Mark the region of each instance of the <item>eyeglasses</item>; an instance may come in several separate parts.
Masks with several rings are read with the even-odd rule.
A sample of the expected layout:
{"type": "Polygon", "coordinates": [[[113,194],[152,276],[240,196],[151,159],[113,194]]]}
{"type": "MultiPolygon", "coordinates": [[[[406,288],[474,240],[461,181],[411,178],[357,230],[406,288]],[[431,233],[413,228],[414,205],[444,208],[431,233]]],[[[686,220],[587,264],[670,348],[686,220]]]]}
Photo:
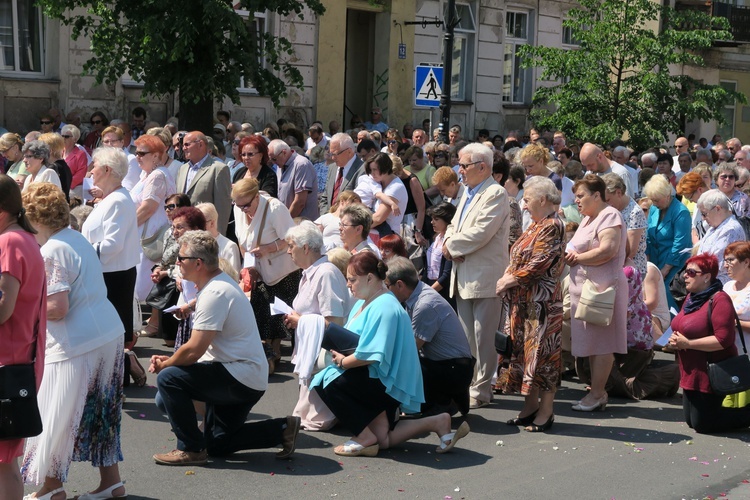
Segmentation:
{"type": "Polygon", "coordinates": [[[43,125],[49,125],[53,123],[52,121],[45,121],[44,120],[40,121],[40,124],[43,125]]]}
{"type": "Polygon", "coordinates": [[[200,260],[202,259],[198,257],[186,256],[178,255],[177,257],[177,261],[181,263],[186,260],[200,260]]]}
{"type": "Polygon", "coordinates": [[[733,265],[736,261],[737,263],[737,258],[733,257],[725,257],[724,262],[728,265],[733,265]]]}
{"type": "Polygon", "coordinates": [[[24,153],[23,158],[28,159],[33,158],[37,158],[34,155],[30,154],[25,154],[24,153]]]}
{"type": "Polygon", "coordinates": [[[175,204],[166,204],[168,205],[164,205],[164,207],[165,211],[169,211],[173,210],[177,208],[177,205],[175,204]]]}
{"type": "Polygon", "coordinates": [[[469,167],[479,163],[482,163],[482,161],[477,161],[473,162],[466,164],[459,163],[459,167],[465,169],[463,170],[467,170],[469,167]]]}
{"type": "Polygon", "coordinates": [[[252,152],[250,153],[241,153],[239,156],[243,158],[251,158],[255,156],[256,155],[261,154],[258,152],[252,153],[252,152]]]}
{"type": "Polygon", "coordinates": [[[143,157],[146,155],[152,153],[149,151],[136,151],[134,154],[138,157],[143,157]]]}
{"type": "Polygon", "coordinates": [[[397,144],[397,141],[395,140],[389,140],[388,143],[390,145],[397,144]]]}
{"type": "Polygon", "coordinates": [[[344,149],[346,150],[340,150],[337,152],[331,152],[329,153],[331,157],[335,157],[343,153],[348,150],[344,149]]]}
{"type": "Polygon", "coordinates": [[[729,174],[721,174],[723,175],[719,175],[719,179],[726,180],[733,180],[736,178],[735,175],[729,174]]]}
{"type": "Polygon", "coordinates": [[[685,269],[684,274],[688,277],[693,278],[699,275],[705,274],[704,272],[693,269],[687,268],[689,269],[685,269]]]}
{"type": "Polygon", "coordinates": [[[253,197],[247,204],[241,205],[237,204],[236,201],[231,202],[239,209],[244,212],[244,211],[250,207],[255,199],[255,197],[253,197]]]}
{"type": "Polygon", "coordinates": [[[92,120],[89,122],[93,125],[97,125],[103,123],[103,121],[101,120],[92,120]]]}
{"type": "Polygon", "coordinates": [[[352,227],[359,226],[356,224],[349,224],[339,223],[339,228],[340,230],[345,227],[352,227]]]}
{"type": "Polygon", "coordinates": [[[233,142],[234,145],[239,145],[241,141],[240,139],[235,139],[233,142]]]}
{"type": "Polygon", "coordinates": [[[65,139],[66,139],[74,137],[71,135],[65,134],[61,136],[65,139]]]}

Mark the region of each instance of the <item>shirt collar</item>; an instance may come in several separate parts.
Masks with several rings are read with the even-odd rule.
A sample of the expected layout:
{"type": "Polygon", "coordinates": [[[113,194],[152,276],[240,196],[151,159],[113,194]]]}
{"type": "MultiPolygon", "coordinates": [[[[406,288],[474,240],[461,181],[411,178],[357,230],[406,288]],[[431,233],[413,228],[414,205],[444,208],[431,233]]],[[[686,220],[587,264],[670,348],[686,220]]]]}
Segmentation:
{"type": "Polygon", "coordinates": [[[200,168],[201,165],[206,161],[209,156],[209,154],[206,154],[199,162],[195,163],[189,162],[191,168],[194,169],[200,168]]]}
{"type": "Polygon", "coordinates": [[[306,269],[302,270],[302,275],[309,281],[315,274],[322,264],[328,262],[328,258],[327,255],[323,255],[306,269]]]}
{"type": "Polygon", "coordinates": [[[466,189],[467,191],[469,196],[472,197],[480,190],[485,183],[486,183],[493,178],[490,176],[482,182],[473,188],[473,189],[467,186],[466,185],[466,189]]]}
{"type": "Polygon", "coordinates": [[[416,303],[426,283],[420,281],[415,288],[409,297],[404,303],[408,310],[412,310],[416,303]]]}

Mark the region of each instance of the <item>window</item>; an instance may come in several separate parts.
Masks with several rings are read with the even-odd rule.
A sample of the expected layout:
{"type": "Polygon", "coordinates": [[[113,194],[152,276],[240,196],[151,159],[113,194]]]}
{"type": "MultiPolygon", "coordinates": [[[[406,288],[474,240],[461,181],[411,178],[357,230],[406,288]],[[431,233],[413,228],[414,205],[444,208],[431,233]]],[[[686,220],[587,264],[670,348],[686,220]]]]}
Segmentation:
{"type": "MultiPolygon", "coordinates": [[[[454,30],[454,46],[451,58],[452,62],[451,89],[450,95],[452,99],[460,101],[470,101],[473,70],[476,25],[473,5],[466,3],[456,3],[455,18],[459,21],[454,30]]],[[[446,5],[445,16],[446,21],[448,16],[446,5]]]]}
{"type": "MultiPolygon", "coordinates": [[[[734,136],[734,129],[736,109],[736,101],[734,101],[729,105],[725,106],[722,111],[722,115],[727,122],[725,125],[721,125],[717,127],[716,133],[722,136],[725,140],[734,136]]],[[[722,80],[720,83],[721,87],[728,91],[737,91],[737,81],[726,81],[722,80]]]]}
{"type": "Polygon", "coordinates": [[[562,31],[562,43],[563,45],[579,47],[581,42],[575,38],[573,34],[573,28],[568,27],[563,24],[562,31]]]}
{"type": "MultiPolygon", "coordinates": [[[[238,15],[244,18],[248,31],[260,46],[259,54],[263,54],[263,45],[264,41],[263,37],[267,29],[267,16],[266,12],[258,12],[252,13],[246,10],[239,9],[236,4],[235,11],[238,15]]],[[[258,93],[250,82],[245,82],[244,77],[240,79],[238,87],[239,92],[258,93]]],[[[265,58],[259,57],[258,65],[261,67],[265,66],[265,58]]]]}
{"type": "Polygon", "coordinates": [[[42,14],[39,8],[34,5],[34,0],[0,0],[0,71],[19,73],[33,73],[40,74],[44,73],[44,31],[42,14]]]}
{"type": "Polygon", "coordinates": [[[503,92],[502,101],[511,104],[529,104],[531,97],[531,70],[521,68],[521,59],[517,53],[520,46],[532,43],[533,21],[529,12],[507,11],[506,16],[506,25],[504,49],[503,92]]]}

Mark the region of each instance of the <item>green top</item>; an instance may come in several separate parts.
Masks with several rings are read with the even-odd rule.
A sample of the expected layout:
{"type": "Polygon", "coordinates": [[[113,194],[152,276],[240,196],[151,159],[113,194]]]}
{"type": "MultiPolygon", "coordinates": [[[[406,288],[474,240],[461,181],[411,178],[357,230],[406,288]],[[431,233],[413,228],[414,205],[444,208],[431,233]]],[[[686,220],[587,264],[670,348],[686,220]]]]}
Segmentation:
{"type": "Polygon", "coordinates": [[[7,175],[13,179],[13,180],[17,180],[17,176],[23,176],[30,175],[23,160],[19,160],[19,161],[12,165],[7,171],[7,175]]]}

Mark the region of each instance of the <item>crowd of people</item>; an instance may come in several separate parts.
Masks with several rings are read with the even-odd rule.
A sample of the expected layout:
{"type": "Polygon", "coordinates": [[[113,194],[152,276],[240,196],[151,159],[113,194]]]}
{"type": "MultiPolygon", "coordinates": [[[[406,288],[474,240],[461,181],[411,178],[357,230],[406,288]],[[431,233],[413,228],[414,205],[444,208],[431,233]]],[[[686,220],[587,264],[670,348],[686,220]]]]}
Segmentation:
{"type": "Polygon", "coordinates": [[[429,432],[437,436],[436,453],[450,452],[470,431],[467,414],[491,404],[496,393],[521,393],[524,407],[506,423],[533,432],[549,432],[555,423],[555,395],[563,377],[574,372],[583,385],[574,412],[604,411],[612,397],[639,399],[673,396],[681,389],[686,424],[698,432],[721,432],[750,427],[750,394],[716,395],[709,384],[707,364],[736,356],[745,327],[750,331],[749,146],[715,136],[710,143],[679,136],[673,144],[635,153],[622,140],[603,145],[572,141],[562,132],[494,135],[483,129],[469,141],[455,125],[444,143],[428,124],[390,128],[377,107],[367,123],[355,116],[346,132],[314,122],[305,133],[290,122],[269,123],[260,133],[220,111],[212,135],[147,122],[145,109],[135,108],[131,123],[94,112],[87,129],[45,114],[41,131],[0,136],[0,345],[0,366],[34,363],[43,431],[37,437],[0,441],[0,488],[11,499],[23,498],[23,483],[40,485],[28,498],[62,500],[71,461],[87,461],[100,469],[100,484],[79,499],[121,498],[127,494],[117,466],[122,459],[120,425],[125,386],[145,384],[149,372],[156,375],[156,406],[165,414],[176,437],[176,449],[152,456],[161,465],[197,465],[242,450],[279,447],[278,459],[291,457],[300,431],[315,432],[341,426],[353,436],[333,449],[338,456],[368,456],[429,432]],[[299,379],[299,396],[287,416],[247,423],[248,414],[269,388],[269,377],[287,361],[299,379]],[[135,351],[141,337],[160,337],[171,354],[153,355],[144,369],[135,351]],[[612,297],[609,318],[596,322],[585,307],[592,291],[612,297]],[[356,345],[343,349],[331,337],[354,335],[356,345]],[[496,339],[508,335],[510,349],[498,355],[496,339]],[[283,344],[292,343],[292,358],[283,359],[283,344]],[[669,354],[654,364],[657,349],[669,354]],[[463,419],[454,431],[452,417],[463,419]]]}

